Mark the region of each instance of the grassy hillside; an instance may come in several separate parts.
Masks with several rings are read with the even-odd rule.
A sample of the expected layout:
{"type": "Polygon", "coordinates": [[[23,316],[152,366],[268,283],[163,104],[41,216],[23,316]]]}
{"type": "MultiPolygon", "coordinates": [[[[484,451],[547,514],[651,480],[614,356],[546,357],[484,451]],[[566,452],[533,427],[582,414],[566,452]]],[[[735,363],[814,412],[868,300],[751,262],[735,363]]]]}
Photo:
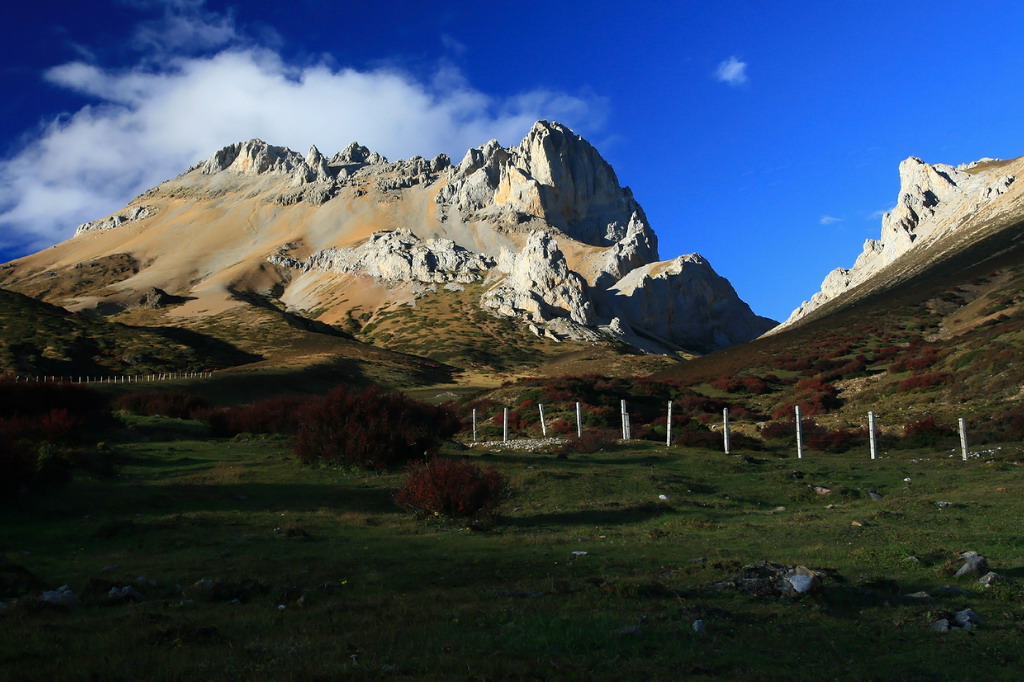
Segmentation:
{"type": "Polygon", "coordinates": [[[1024,569],[1019,532],[1024,499],[1018,472],[1022,452],[1018,442],[966,463],[925,448],[870,462],[863,453],[795,458],[788,447],[730,457],[708,449],[631,444],[562,459],[542,450],[447,452],[502,470],[512,481],[514,496],[484,530],[417,520],[390,501],[401,474],[366,475],[335,469],[302,467],[290,456],[288,441],[272,439],[209,440],[201,423],[155,418],[130,418],[127,429],[107,439],[123,468],[113,479],[78,478],[62,491],[38,496],[20,508],[0,507],[1,663],[5,679],[416,679],[588,679],[923,680],[944,679],[955,669],[980,679],[1012,679],[1024,661],[1020,646],[1024,569]],[[725,585],[758,560],[809,567],[821,575],[821,588],[803,596],[745,592],[725,585]],[[976,576],[953,578],[958,551],[979,551],[1008,582],[984,589],[976,576]],[[932,624],[970,607],[980,623],[970,631],[935,633],[932,624]],[[84,604],[68,608],[44,606],[33,597],[67,584],[84,604]],[[110,597],[130,585],[138,596],[110,597]]]}
{"type": "Polygon", "coordinates": [[[206,370],[250,362],[258,358],[221,341],[198,334],[166,329],[142,329],[85,317],[15,292],[0,289],[0,372],[17,375],[102,376],[176,371],[181,372],[206,370]]]}
{"type": "Polygon", "coordinates": [[[670,368],[655,378],[721,390],[768,417],[795,404],[810,406],[840,422],[861,422],[866,411],[874,410],[899,423],[929,415],[948,421],[959,416],[986,419],[1020,406],[1024,384],[1024,245],[1021,230],[979,243],[894,290],[877,293],[851,306],[782,333],[670,368]],[[761,395],[749,395],[737,380],[745,377],[758,378],[769,388],[761,395]]]}

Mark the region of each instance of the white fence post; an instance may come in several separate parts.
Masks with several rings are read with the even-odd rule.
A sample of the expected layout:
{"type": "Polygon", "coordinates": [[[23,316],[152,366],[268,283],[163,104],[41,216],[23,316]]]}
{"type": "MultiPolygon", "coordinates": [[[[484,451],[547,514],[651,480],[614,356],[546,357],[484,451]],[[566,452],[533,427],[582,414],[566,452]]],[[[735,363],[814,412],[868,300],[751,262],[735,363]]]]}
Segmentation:
{"type": "Polygon", "coordinates": [[[538,404],[540,420],[541,425],[542,429],[542,433],[543,437],[547,436],[546,424],[545,419],[544,408],[543,404],[538,404]]]}
{"type": "Polygon", "coordinates": [[[875,415],[873,411],[868,413],[869,429],[870,457],[873,461],[877,456],[877,449],[875,423],[875,415]]]}
{"type": "Polygon", "coordinates": [[[576,404],[576,410],[577,432],[578,438],[582,438],[583,429],[582,428],[581,407],[579,402],[577,400],[576,404]]]}
{"type": "Polygon", "coordinates": [[[626,400],[624,399],[620,400],[621,409],[621,420],[622,440],[629,440],[628,425],[628,416],[626,400]]]}
{"type": "Polygon", "coordinates": [[[802,459],[803,449],[802,430],[801,413],[801,409],[798,404],[795,408],[795,425],[796,437],[797,453],[798,459],[802,459]]]}
{"type": "Polygon", "coordinates": [[[509,434],[509,410],[506,406],[503,413],[503,442],[507,442],[509,434]]]}
{"type": "Polygon", "coordinates": [[[477,412],[476,408],[473,408],[472,413],[472,425],[473,441],[477,443],[477,412]]]}
{"type": "Polygon", "coordinates": [[[723,439],[724,451],[727,455],[731,454],[730,430],[729,415],[729,408],[723,408],[723,439]]]}
{"type": "Polygon", "coordinates": [[[666,434],[666,447],[669,447],[671,444],[672,432],[672,408],[673,404],[670,399],[667,404],[667,411],[666,434]]]}
{"type": "Polygon", "coordinates": [[[958,418],[958,424],[962,454],[963,461],[968,461],[968,452],[966,428],[966,424],[964,418],[958,418]]]}

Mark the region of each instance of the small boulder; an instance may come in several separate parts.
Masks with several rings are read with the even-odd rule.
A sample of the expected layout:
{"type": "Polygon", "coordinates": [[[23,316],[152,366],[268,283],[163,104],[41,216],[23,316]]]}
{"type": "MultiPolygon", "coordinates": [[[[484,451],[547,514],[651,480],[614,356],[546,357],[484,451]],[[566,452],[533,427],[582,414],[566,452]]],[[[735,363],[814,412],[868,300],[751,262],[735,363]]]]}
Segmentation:
{"type": "Polygon", "coordinates": [[[39,597],[39,601],[49,605],[68,608],[80,606],[81,602],[77,596],[67,585],[63,585],[55,590],[43,592],[39,597]]]}
{"type": "Polygon", "coordinates": [[[960,559],[963,563],[955,573],[953,577],[962,577],[972,575],[983,575],[989,572],[989,565],[987,559],[983,556],[973,551],[968,551],[960,555],[960,559]]]}
{"type": "Polygon", "coordinates": [[[981,577],[978,582],[985,587],[989,587],[995,584],[1006,581],[1005,577],[995,572],[990,571],[981,577]]]}

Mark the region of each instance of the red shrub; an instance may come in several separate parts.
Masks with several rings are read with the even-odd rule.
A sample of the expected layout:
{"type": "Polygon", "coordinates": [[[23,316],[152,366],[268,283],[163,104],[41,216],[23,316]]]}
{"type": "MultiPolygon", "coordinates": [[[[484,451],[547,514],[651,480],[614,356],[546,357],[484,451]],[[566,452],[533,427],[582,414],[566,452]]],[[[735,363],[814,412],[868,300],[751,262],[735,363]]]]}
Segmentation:
{"type": "Polygon", "coordinates": [[[115,409],[131,414],[153,416],[157,415],[182,419],[192,419],[209,407],[208,403],[205,398],[188,392],[177,390],[163,391],[135,392],[119,396],[114,402],[115,409]]]}
{"type": "Polygon", "coordinates": [[[910,376],[899,383],[895,389],[899,392],[906,392],[921,388],[926,388],[940,385],[948,383],[952,377],[949,373],[937,372],[910,376]]]}
{"type": "Polygon", "coordinates": [[[600,430],[590,429],[584,431],[582,438],[573,438],[565,442],[558,450],[558,455],[577,454],[591,454],[612,448],[621,434],[608,430],[600,430]]]}
{"type": "Polygon", "coordinates": [[[209,423],[211,435],[221,437],[230,437],[241,433],[286,434],[295,434],[298,430],[300,417],[306,407],[313,401],[321,399],[307,396],[291,395],[283,395],[266,399],[252,404],[211,410],[206,412],[205,417],[209,423]]]}
{"type": "Polygon", "coordinates": [[[854,430],[837,429],[833,430],[821,430],[820,432],[808,434],[805,442],[809,448],[814,450],[836,452],[844,452],[856,446],[864,444],[867,438],[865,430],[854,430]]]}
{"type": "Polygon", "coordinates": [[[777,420],[768,422],[763,425],[760,430],[761,438],[768,439],[795,438],[795,419],[779,419],[777,420]]]}
{"type": "Polygon", "coordinates": [[[492,468],[484,469],[471,462],[438,458],[411,467],[402,487],[395,496],[396,504],[408,510],[453,518],[464,518],[490,513],[507,498],[509,491],[507,478],[492,468]]]}
{"type": "Polygon", "coordinates": [[[382,393],[378,388],[352,389],[342,386],[334,389],[322,400],[313,401],[302,411],[295,447],[295,455],[305,463],[321,462],[346,463],[366,469],[386,470],[433,453],[444,438],[448,438],[458,430],[458,421],[446,409],[421,403],[399,393],[382,393]]]}

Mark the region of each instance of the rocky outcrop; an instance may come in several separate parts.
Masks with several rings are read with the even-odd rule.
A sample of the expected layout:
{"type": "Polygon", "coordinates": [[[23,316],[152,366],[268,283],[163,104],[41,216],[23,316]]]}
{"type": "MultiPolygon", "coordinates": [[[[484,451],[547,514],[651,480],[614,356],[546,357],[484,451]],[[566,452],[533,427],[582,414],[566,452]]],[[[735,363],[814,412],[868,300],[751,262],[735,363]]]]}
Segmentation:
{"type": "Polygon", "coordinates": [[[76,230],[75,236],[92,231],[101,231],[114,229],[128,223],[145,219],[152,216],[157,212],[152,207],[144,205],[137,205],[124,212],[99,220],[85,223],[79,226],[76,230]]]}
{"type": "Polygon", "coordinates": [[[368,276],[388,282],[451,282],[468,283],[480,280],[485,272],[494,265],[494,261],[464,249],[448,239],[434,239],[422,240],[405,229],[374,233],[363,245],[345,249],[329,249],[318,252],[303,260],[298,260],[282,255],[275,255],[268,258],[271,263],[304,272],[317,271],[368,276]]]}
{"type": "Polygon", "coordinates": [[[895,208],[883,216],[880,239],[867,239],[859,257],[851,268],[838,268],[829,273],[823,281],[820,291],[793,312],[779,330],[795,323],[839,296],[881,275],[888,266],[954,232],[981,209],[1006,193],[1016,180],[1014,175],[1006,172],[1007,162],[989,159],[957,167],[941,164],[932,165],[912,156],[901,163],[899,169],[901,187],[895,208]]]}
{"type": "Polygon", "coordinates": [[[757,316],[741,301],[728,281],[715,273],[708,261],[697,254],[690,254],[668,261],[648,264],[631,271],[608,290],[611,309],[625,338],[630,334],[652,338],[669,346],[682,347],[702,352],[709,352],[741,343],[760,335],[777,324],[772,320],[757,316]]]}
{"type": "Polygon", "coordinates": [[[576,273],[570,270],[555,240],[548,232],[533,232],[522,251],[517,254],[505,251],[498,260],[497,269],[506,274],[500,283],[485,293],[480,301],[483,307],[503,316],[524,318],[534,323],[542,323],[561,318],[578,325],[585,326],[593,324],[595,320],[585,281],[576,273]]]}
{"type": "Polygon", "coordinates": [[[495,140],[469,151],[451,173],[446,186],[435,198],[438,204],[466,215],[519,214],[540,219],[574,239],[590,245],[609,246],[624,240],[631,228],[642,231],[648,258],[657,260],[657,239],[629,188],[620,187],[614,171],[588,142],[559,123],[537,122],[518,146],[505,149],[495,140]]]}

